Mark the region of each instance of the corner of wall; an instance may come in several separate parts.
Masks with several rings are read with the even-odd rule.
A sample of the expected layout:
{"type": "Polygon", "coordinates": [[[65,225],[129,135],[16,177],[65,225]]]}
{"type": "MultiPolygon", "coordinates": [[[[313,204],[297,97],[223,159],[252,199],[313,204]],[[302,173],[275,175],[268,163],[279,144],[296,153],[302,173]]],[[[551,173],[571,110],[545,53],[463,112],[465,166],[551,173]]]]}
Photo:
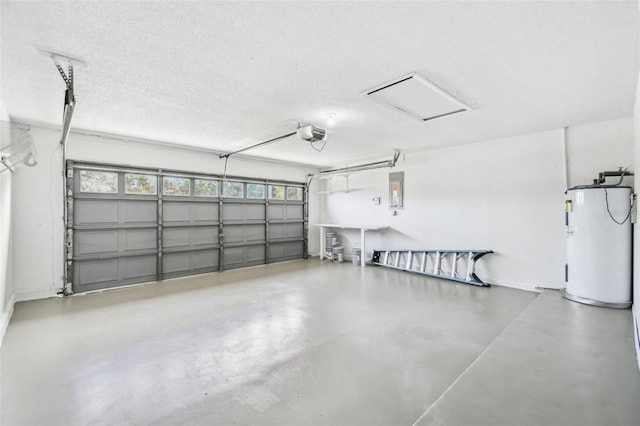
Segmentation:
{"type": "Polygon", "coordinates": [[[15,304],[16,300],[15,294],[13,294],[7,303],[3,308],[2,312],[0,316],[0,347],[2,346],[3,340],[10,321],[13,314],[15,304]]]}
{"type": "MultiPolygon", "coordinates": [[[[12,316],[16,299],[13,284],[12,269],[13,264],[12,247],[12,187],[13,183],[11,175],[5,173],[0,178],[0,347],[12,316]]],[[[0,97],[0,120],[5,121],[10,121],[10,118],[0,97]]]]}

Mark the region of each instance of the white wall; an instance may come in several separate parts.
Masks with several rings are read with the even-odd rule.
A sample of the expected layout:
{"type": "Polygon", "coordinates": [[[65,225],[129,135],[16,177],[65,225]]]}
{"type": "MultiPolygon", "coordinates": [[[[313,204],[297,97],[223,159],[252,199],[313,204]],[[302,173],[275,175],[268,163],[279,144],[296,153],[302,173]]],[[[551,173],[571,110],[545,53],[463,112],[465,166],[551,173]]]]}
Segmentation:
{"type": "MultiPolygon", "coordinates": [[[[34,168],[24,168],[15,174],[13,186],[14,195],[13,206],[14,222],[13,226],[14,244],[14,281],[17,300],[26,300],[54,296],[63,287],[63,235],[62,152],[59,142],[60,131],[33,126],[32,132],[38,151],[39,165],[34,168]]],[[[214,154],[105,137],[87,136],[71,133],[67,150],[67,158],[72,160],[181,170],[217,174],[223,171],[224,162],[214,154]]],[[[227,175],[297,181],[305,182],[307,174],[315,170],[299,166],[261,162],[233,157],[228,161],[227,175]]],[[[316,234],[310,234],[310,251],[318,252],[318,243],[316,234]]],[[[310,210],[310,221],[317,221],[318,215],[317,208],[310,210]]],[[[317,201],[311,200],[312,205],[318,205],[317,201]]]]}
{"type": "MultiPolygon", "coordinates": [[[[350,193],[336,192],[345,188],[345,177],[335,177],[331,182],[332,194],[324,196],[321,222],[389,225],[394,229],[367,236],[367,248],[462,249],[490,249],[496,252],[482,259],[476,267],[480,277],[491,283],[533,290],[536,286],[564,288],[565,240],[564,213],[565,170],[563,156],[563,130],[557,130],[420,153],[406,154],[393,171],[405,171],[405,207],[392,217],[388,205],[388,169],[353,174],[349,178],[350,193]],[[382,204],[378,206],[371,203],[372,197],[382,197],[382,204]]],[[[632,145],[632,119],[624,119],[567,129],[567,156],[571,165],[568,181],[575,184],[589,184],[599,171],[619,165],[627,166],[632,145]],[[606,164],[600,165],[599,157],[607,158],[606,164]],[[601,143],[606,134],[608,143],[601,143]]],[[[359,243],[357,234],[349,231],[338,231],[348,256],[351,247],[359,243]]]]}
{"type": "MultiPolygon", "coordinates": [[[[562,128],[551,131],[420,153],[406,154],[393,171],[405,171],[406,207],[393,217],[388,208],[388,169],[352,174],[349,179],[350,192],[318,195],[319,184],[314,183],[311,192],[310,223],[329,222],[383,224],[394,228],[379,234],[368,234],[369,248],[487,248],[496,251],[479,262],[478,271],[481,277],[492,283],[527,289],[564,286],[565,241],[564,214],[565,169],[563,157],[562,128]],[[374,206],[370,200],[376,196],[382,197],[382,205],[374,206]]],[[[35,127],[32,131],[38,151],[39,165],[34,168],[21,168],[15,173],[13,185],[13,279],[16,296],[20,300],[52,296],[62,287],[63,253],[61,148],[58,142],[59,131],[35,127]]],[[[224,162],[212,154],[108,138],[72,134],[68,146],[68,158],[80,161],[90,161],[221,174],[224,162]]],[[[589,184],[599,171],[628,165],[632,146],[633,118],[571,127],[567,131],[567,154],[570,185],[589,184]]],[[[303,167],[252,161],[231,157],[227,171],[229,175],[302,181],[311,170],[303,167]]],[[[352,246],[359,244],[358,233],[341,232],[347,255],[352,246]]],[[[310,230],[310,253],[318,253],[318,233],[313,225],[310,230]]],[[[339,190],[346,178],[333,177],[332,190],[339,190]]]]}
{"type": "Polygon", "coordinates": [[[13,276],[15,293],[18,301],[54,296],[62,288],[63,274],[63,238],[62,159],[62,151],[59,142],[59,132],[32,126],[31,133],[37,149],[38,166],[30,168],[24,167],[16,169],[13,178],[13,276]]]}
{"type": "MultiPolygon", "coordinates": [[[[629,170],[633,170],[633,144],[634,124],[631,118],[622,119],[567,128],[567,144],[569,179],[569,187],[580,185],[591,184],[601,171],[610,170],[616,170],[620,167],[632,166],[629,170]]],[[[629,185],[633,183],[633,179],[629,177],[622,182],[629,185]]],[[[616,179],[612,179],[611,183],[617,183],[616,179]]]]}
{"type": "MultiPolygon", "coordinates": [[[[5,332],[11,317],[15,300],[12,277],[12,262],[11,255],[12,251],[11,230],[11,205],[12,193],[11,189],[12,181],[12,177],[10,172],[6,171],[0,174],[0,346],[5,332]]],[[[0,120],[5,121],[9,121],[9,117],[1,100],[0,101],[0,120]]],[[[5,145],[9,141],[1,141],[1,145],[5,145]]]]}

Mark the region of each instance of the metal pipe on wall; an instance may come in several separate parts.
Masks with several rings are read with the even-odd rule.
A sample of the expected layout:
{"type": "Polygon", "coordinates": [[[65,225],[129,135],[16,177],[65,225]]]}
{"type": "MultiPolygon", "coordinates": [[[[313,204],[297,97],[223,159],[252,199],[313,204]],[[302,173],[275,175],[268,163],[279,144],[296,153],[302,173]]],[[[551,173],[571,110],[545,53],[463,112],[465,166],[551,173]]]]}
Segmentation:
{"type": "Polygon", "coordinates": [[[311,184],[312,180],[316,177],[330,176],[336,174],[356,172],[364,171],[387,167],[394,168],[400,155],[400,151],[396,149],[394,156],[392,160],[381,161],[363,164],[355,166],[349,166],[342,168],[326,170],[327,171],[321,171],[317,173],[308,175],[307,187],[311,184]]]}
{"type": "Polygon", "coordinates": [[[563,161],[564,181],[564,185],[566,191],[569,188],[568,169],[568,164],[567,141],[567,127],[562,127],[562,149],[563,161]]]}
{"type": "Polygon", "coordinates": [[[607,177],[620,177],[620,181],[615,185],[621,185],[622,181],[625,176],[634,176],[634,172],[630,172],[625,169],[623,170],[621,166],[618,171],[606,171],[600,172],[598,178],[594,179],[593,183],[597,185],[605,183],[607,177]]]}

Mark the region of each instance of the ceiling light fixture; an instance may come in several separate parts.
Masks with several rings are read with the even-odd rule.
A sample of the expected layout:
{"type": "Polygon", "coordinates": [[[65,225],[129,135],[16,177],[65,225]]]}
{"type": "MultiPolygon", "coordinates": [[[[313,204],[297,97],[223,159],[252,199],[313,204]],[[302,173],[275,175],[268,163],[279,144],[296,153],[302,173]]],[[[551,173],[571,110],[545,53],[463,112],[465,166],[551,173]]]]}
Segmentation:
{"type": "Polygon", "coordinates": [[[334,113],[328,113],[327,116],[327,122],[328,126],[334,126],[335,124],[335,118],[336,114],[334,113]]]}

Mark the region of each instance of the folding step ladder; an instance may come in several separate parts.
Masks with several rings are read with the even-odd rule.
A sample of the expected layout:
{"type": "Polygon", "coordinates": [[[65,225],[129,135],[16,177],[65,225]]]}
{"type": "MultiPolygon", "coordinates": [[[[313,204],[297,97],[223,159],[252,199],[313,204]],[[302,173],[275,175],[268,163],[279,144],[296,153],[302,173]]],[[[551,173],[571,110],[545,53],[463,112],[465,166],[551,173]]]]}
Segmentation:
{"type": "Polygon", "coordinates": [[[475,262],[486,254],[494,252],[490,250],[374,250],[372,264],[381,266],[450,280],[479,286],[490,287],[489,283],[484,283],[475,273],[475,262]]]}

